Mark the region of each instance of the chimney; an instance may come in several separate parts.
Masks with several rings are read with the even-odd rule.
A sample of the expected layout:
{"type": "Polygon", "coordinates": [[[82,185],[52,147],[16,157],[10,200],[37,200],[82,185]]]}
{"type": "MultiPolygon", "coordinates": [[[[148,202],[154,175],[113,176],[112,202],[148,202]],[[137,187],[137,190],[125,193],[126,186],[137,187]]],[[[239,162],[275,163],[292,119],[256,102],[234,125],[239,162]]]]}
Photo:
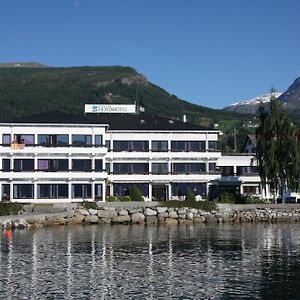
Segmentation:
{"type": "Polygon", "coordinates": [[[187,121],[186,115],[183,115],[183,122],[186,123],[187,121]]]}

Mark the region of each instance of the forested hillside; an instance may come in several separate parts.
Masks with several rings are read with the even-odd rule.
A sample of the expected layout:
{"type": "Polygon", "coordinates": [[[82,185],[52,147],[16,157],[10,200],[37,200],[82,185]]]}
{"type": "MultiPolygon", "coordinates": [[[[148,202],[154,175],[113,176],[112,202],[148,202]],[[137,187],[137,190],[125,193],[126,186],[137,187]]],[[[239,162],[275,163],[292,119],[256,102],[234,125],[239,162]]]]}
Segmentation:
{"type": "Polygon", "coordinates": [[[83,67],[55,68],[38,65],[34,67],[27,66],[23,67],[17,64],[11,66],[3,65],[0,69],[0,120],[4,121],[14,118],[42,112],[57,110],[72,113],[83,113],[85,103],[122,103],[131,104],[136,102],[145,108],[146,113],[169,117],[176,119],[182,119],[183,114],[187,115],[188,121],[204,126],[213,126],[217,123],[220,129],[226,132],[232,130],[234,124],[246,123],[251,117],[236,113],[217,110],[193,104],[180,99],[148,81],[144,76],[136,72],[133,68],[117,66],[113,67],[83,67]]]}

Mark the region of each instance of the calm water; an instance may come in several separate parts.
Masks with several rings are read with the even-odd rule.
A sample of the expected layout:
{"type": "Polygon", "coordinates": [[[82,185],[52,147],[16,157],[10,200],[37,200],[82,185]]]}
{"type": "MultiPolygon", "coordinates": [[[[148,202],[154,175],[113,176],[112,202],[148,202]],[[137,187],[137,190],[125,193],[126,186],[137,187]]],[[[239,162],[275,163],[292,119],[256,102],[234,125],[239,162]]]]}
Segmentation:
{"type": "Polygon", "coordinates": [[[300,299],[300,224],[258,225],[249,224],[237,226],[231,225],[215,225],[210,227],[203,225],[173,227],[115,226],[93,226],[61,227],[32,230],[13,231],[10,239],[5,238],[5,232],[0,232],[0,299],[244,299],[300,299]]]}

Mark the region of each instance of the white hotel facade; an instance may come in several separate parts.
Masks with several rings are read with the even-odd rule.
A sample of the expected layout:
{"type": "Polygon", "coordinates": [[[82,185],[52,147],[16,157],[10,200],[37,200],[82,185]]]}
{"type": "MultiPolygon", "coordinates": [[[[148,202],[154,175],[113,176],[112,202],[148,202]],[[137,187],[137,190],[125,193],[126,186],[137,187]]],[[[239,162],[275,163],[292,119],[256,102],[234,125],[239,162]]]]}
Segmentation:
{"type": "Polygon", "coordinates": [[[143,194],[145,201],[158,200],[183,199],[187,189],[191,189],[198,199],[215,199],[220,192],[227,191],[236,193],[261,195],[260,179],[252,155],[237,156],[222,156],[218,148],[219,131],[169,119],[142,114],[87,114],[83,116],[76,116],[58,112],[51,112],[27,117],[0,124],[0,138],[2,142],[0,148],[0,188],[2,201],[41,203],[77,202],[86,201],[106,201],[108,195],[121,196],[128,195],[131,188],[136,185],[143,194]]]}

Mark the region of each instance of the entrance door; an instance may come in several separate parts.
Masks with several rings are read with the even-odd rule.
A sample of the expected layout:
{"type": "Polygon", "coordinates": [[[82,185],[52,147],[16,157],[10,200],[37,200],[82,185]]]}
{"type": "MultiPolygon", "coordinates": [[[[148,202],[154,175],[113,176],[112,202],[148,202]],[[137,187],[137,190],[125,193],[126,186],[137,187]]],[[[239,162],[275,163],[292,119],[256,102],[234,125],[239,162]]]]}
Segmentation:
{"type": "Polygon", "coordinates": [[[152,196],[154,201],[165,201],[167,198],[167,185],[152,185],[152,196]]]}

